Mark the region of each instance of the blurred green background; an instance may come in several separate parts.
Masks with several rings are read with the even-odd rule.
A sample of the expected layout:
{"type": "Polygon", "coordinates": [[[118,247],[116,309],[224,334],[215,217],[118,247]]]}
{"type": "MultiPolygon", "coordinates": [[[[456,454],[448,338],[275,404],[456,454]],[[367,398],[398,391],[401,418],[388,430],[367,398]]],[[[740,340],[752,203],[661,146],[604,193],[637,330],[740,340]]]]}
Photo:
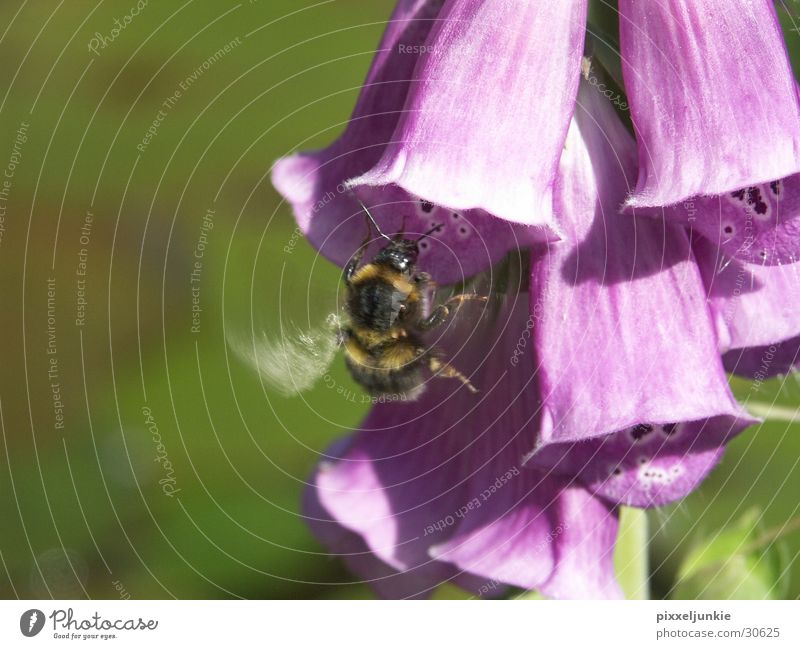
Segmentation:
{"type": "MultiPolygon", "coordinates": [[[[101,2],[11,1],[0,4],[0,166],[15,162],[0,230],[2,361],[0,392],[0,597],[185,598],[347,598],[372,596],[311,537],[299,514],[301,489],[321,450],[359,422],[368,406],[351,402],[322,385],[301,399],[286,400],[264,391],[257,377],[229,352],[225,336],[311,317],[335,291],[340,273],[293,234],[294,222],[268,181],[271,161],[293,150],[325,146],[343,129],[393,3],[388,0],[293,0],[150,2],[127,22],[136,0],[101,2]],[[112,39],[116,18],[125,26],[112,39]]],[[[759,553],[770,532],[798,520],[800,425],[774,420],[737,438],[719,469],[686,502],[650,514],[653,597],[669,595],[693,547],[745,519],[759,530],[759,553]]],[[[784,574],[786,596],[800,595],[800,532],[786,530],[779,537],[780,552],[742,558],[752,573],[784,574]]],[[[792,377],[754,389],[743,381],[735,386],[741,398],[796,409],[800,386],[792,377]]],[[[356,390],[339,361],[332,370],[335,380],[356,390]]],[[[448,586],[440,597],[464,596],[448,586]]],[[[790,33],[790,47],[796,52],[797,33],[790,33]]]]}

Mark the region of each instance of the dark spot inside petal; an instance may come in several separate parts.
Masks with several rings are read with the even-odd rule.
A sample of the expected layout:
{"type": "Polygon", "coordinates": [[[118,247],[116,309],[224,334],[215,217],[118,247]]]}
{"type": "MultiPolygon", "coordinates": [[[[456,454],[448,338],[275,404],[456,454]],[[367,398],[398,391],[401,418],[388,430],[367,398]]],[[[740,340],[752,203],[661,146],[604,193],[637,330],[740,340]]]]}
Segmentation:
{"type": "Polygon", "coordinates": [[[661,427],[665,435],[669,436],[675,433],[677,428],[677,424],[675,423],[668,423],[670,424],[665,424],[661,427]]]}
{"type": "Polygon", "coordinates": [[[631,436],[633,440],[638,442],[653,431],[653,426],[648,424],[639,424],[632,429],[631,430],[631,436]]]}
{"type": "Polygon", "coordinates": [[[427,241],[420,241],[418,245],[420,249],[425,250],[429,247],[429,245],[427,241]]]}
{"type": "Polygon", "coordinates": [[[781,188],[780,186],[781,184],[779,180],[776,180],[769,183],[770,188],[774,195],[778,196],[780,194],[781,188]]]}
{"type": "Polygon", "coordinates": [[[421,200],[420,203],[422,209],[424,213],[429,213],[433,211],[434,207],[433,203],[430,202],[425,200],[421,200]]]}
{"type": "Polygon", "coordinates": [[[733,233],[734,232],[734,228],[731,226],[729,225],[724,227],[724,233],[729,235],[733,233]]]}
{"type": "Polygon", "coordinates": [[[460,234],[465,235],[468,233],[468,229],[465,227],[463,226],[459,228],[459,230],[460,234]]]}
{"type": "Polygon", "coordinates": [[[743,189],[742,189],[732,192],[731,191],[731,196],[739,200],[744,200],[745,196],[745,190],[743,189]]]}
{"type": "Polygon", "coordinates": [[[622,474],[622,470],[620,467],[616,467],[613,472],[614,476],[618,476],[622,474]]]}
{"type": "Polygon", "coordinates": [[[761,258],[762,259],[767,259],[768,255],[768,253],[766,250],[762,250],[759,254],[759,255],[761,258]]]}
{"type": "Polygon", "coordinates": [[[460,219],[460,214],[456,212],[452,212],[451,215],[451,216],[453,220],[457,220],[460,219]]]}
{"type": "Polygon", "coordinates": [[[757,214],[762,215],[766,214],[769,206],[762,200],[761,189],[758,187],[751,187],[747,189],[747,204],[752,207],[757,214]]]}

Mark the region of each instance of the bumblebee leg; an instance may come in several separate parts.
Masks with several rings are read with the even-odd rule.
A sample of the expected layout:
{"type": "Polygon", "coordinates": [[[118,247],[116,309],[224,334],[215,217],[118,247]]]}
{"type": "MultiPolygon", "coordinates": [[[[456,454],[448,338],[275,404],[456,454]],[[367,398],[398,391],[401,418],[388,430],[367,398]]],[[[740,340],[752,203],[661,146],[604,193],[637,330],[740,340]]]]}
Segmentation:
{"type": "Polygon", "coordinates": [[[343,281],[348,285],[353,275],[360,265],[363,256],[371,238],[371,231],[368,226],[366,237],[359,248],[345,267],[343,274],[343,281]]]}
{"type": "Polygon", "coordinates": [[[460,294],[450,298],[443,304],[436,306],[428,317],[419,322],[418,327],[421,330],[426,331],[439,326],[447,321],[453,311],[466,301],[476,301],[485,302],[489,299],[485,296],[481,296],[476,294],[460,294]]]}
{"type": "Polygon", "coordinates": [[[465,385],[470,392],[474,393],[478,393],[478,389],[473,386],[469,379],[455,368],[447,363],[432,355],[428,362],[430,370],[438,376],[445,378],[455,378],[465,385]]]}
{"type": "Polygon", "coordinates": [[[415,283],[422,288],[432,288],[436,286],[436,285],[430,274],[426,272],[419,272],[415,274],[414,279],[415,283]]]}

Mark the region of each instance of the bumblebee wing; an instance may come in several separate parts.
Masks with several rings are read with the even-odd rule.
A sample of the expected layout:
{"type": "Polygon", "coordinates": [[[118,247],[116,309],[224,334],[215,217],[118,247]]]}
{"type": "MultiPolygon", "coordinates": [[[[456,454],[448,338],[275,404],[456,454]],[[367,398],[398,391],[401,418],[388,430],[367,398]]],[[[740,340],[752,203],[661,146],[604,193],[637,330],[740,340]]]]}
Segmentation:
{"type": "Polygon", "coordinates": [[[292,326],[290,331],[281,332],[281,336],[271,337],[263,332],[249,341],[241,340],[235,341],[229,339],[228,343],[238,357],[258,372],[261,377],[272,390],[285,397],[291,397],[308,390],[324,375],[331,363],[341,343],[340,325],[339,318],[333,314],[327,318],[326,325],[313,329],[304,331],[292,326]]]}

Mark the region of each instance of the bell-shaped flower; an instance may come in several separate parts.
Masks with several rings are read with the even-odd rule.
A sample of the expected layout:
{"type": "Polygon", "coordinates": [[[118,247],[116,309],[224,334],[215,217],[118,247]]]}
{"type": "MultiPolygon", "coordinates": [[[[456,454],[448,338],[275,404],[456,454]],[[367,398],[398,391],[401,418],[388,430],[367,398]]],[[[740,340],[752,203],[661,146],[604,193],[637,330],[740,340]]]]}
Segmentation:
{"type": "Polygon", "coordinates": [[[554,228],[552,213],[552,186],[574,102],[583,50],[586,9],[584,0],[559,3],[537,2],[486,2],[482,0],[456,0],[446,3],[417,66],[417,72],[393,138],[376,167],[350,182],[354,187],[396,184],[414,194],[451,209],[479,208],[509,221],[554,228]]]}
{"type": "Polygon", "coordinates": [[[444,4],[439,0],[400,0],[388,26],[347,129],[335,143],[325,150],[291,155],[278,161],[273,168],[273,184],[292,206],[302,233],[328,258],[342,266],[361,244],[365,234],[358,198],[368,205],[385,232],[424,232],[438,222],[447,226],[436,237],[441,247],[434,255],[423,245],[419,265],[443,283],[451,283],[482,270],[500,259],[508,250],[538,240],[556,240],[559,234],[552,213],[552,184],[573,107],[580,67],[586,14],[585,0],[564,3],[451,1],[444,4]]]}
{"type": "Polygon", "coordinates": [[[623,65],[636,139],[627,131],[609,102],[579,76],[586,6],[584,0],[561,2],[450,0],[400,0],[343,137],[323,151],[295,154],[277,162],[272,177],[311,243],[335,263],[344,265],[367,235],[359,199],[370,207],[384,232],[425,232],[438,222],[444,227],[421,243],[419,266],[444,285],[485,270],[488,284],[506,284],[497,309],[470,307],[436,342],[481,392],[435,377],[418,402],[377,404],[355,434],[333,445],[314,472],[306,496],[306,516],[320,539],[384,596],[424,596],[446,580],[481,594],[498,594],[503,585],[534,588],[551,597],[619,597],[612,566],[618,506],[655,507],[684,498],[714,468],[731,438],[756,421],[734,400],[724,369],[751,374],[758,355],[770,354],[769,376],[798,364],[800,311],[796,280],[800,218],[800,112],[795,87],[771,2],[754,0],[732,11],[720,0],[620,1],[623,65]],[[509,285],[496,275],[498,260],[529,257],[529,276],[509,285]]]}
{"type": "Polygon", "coordinates": [[[548,248],[532,263],[531,288],[533,297],[534,339],[542,411],[538,445],[528,461],[570,475],[577,475],[599,493],[619,503],[640,506],[660,505],[683,497],[694,488],[719,459],[725,441],[753,422],[736,402],[727,384],[715,331],[705,300],[705,289],[685,230],[676,224],[618,211],[636,176],[635,144],[607,100],[586,83],[581,88],[576,113],[561,161],[555,196],[556,211],[561,215],[564,240],[548,248]]]}
{"type": "Polygon", "coordinates": [[[752,379],[760,380],[789,372],[800,364],[800,264],[777,266],[761,266],[744,263],[729,257],[711,243],[700,239],[694,244],[695,251],[704,279],[708,301],[715,324],[726,368],[730,371],[752,379]]]}
{"type": "Polygon", "coordinates": [[[639,148],[639,178],[630,202],[633,206],[663,206],[682,202],[695,196],[718,195],[787,177],[800,172],[800,107],[794,79],[772,0],[752,0],[733,5],[725,0],[676,0],[669,2],[644,2],[640,0],[619,0],[621,54],[625,83],[639,148]]]}
{"type": "Polygon", "coordinates": [[[664,207],[667,218],[683,223],[721,247],[726,254],[748,262],[773,265],[791,263],[800,259],[800,132],[800,101],[772,0],[755,0],[733,6],[724,0],[680,0],[673,2],[642,2],[638,0],[619,1],[621,54],[625,85],[638,145],[639,170],[637,184],[627,203],[639,207],[664,207]]]}
{"type": "Polygon", "coordinates": [[[608,598],[622,595],[614,577],[612,557],[617,530],[616,509],[573,478],[522,466],[522,458],[535,442],[537,409],[534,360],[531,354],[518,358],[513,354],[530,322],[527,292],[508,296],[496,313],[465,316],[439,343],[454,353],[452,360],[481,389],[477,396],[459,384],[434,378],[421,399],[412,403],[384,403],[375,405],[357,433],[329,450],[312,477],[306,499],[306,515],[315,533],[359,575],[385,597],[423,597],[446,581],[452,581],[480,595],[500,596],[508,585],[539,590],[547,596],[563,598],[608,598]]]}

